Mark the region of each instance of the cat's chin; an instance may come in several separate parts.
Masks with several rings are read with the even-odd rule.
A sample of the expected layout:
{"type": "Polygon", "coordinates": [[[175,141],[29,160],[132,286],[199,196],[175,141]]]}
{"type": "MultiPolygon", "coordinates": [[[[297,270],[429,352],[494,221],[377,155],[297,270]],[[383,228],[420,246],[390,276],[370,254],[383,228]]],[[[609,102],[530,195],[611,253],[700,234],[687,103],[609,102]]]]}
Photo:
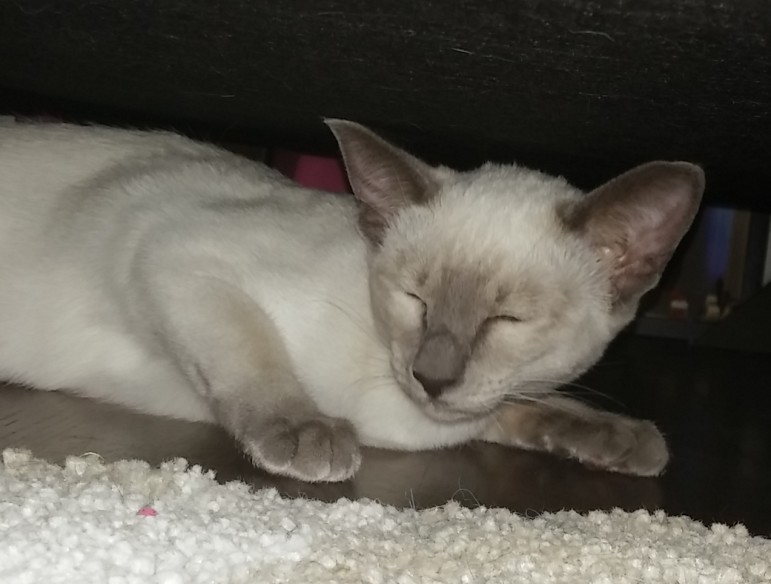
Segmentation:
{"type": "Polygon", "coordinates": [[[495,412],[495,408],[486,407],[484,408],[460,408],[435,402],[422,403],[423,412],[430,418],[436,421],[449,424],[453,423],[468,422],[485,418],[491,415],[495,412]]]}
{"type": "Polygon", "coordinates": [[[422,390],[418,391],[409,386],[407,387],[402,386],[402,389],[409,399],[417,405],[427,417],[435,421],[448,424],[456,423],[469,422],[482,419],[494,414],[499,404],[497,403],[481,406],[478,404],[470,404],[466,406],[462,404],[445,402],[440,398],[436,400],[429,399],[422,390]]]}

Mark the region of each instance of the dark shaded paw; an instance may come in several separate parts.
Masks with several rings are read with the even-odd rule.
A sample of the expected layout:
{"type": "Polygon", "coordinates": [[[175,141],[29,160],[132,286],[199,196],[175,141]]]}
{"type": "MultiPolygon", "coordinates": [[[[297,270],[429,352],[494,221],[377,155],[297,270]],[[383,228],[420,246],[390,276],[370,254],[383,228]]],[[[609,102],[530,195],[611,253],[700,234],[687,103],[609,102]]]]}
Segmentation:
{"type": "Polygon", "coordinates": [[[255,464],[273,473],[309,482],[334,482],[347,480],[353,476],[360,466],[361,458],[358,440],[351,424],[345,420],[319,415],[310,418],[294,419],[290,417],[278,417],[266,420],[257,427],[249,430],[241,441],[244,448],[255,464]]]}
{"type": "Polygon", "coordinates": [[[638,476],[657,476],[663,471],[669,459],[669,453],[663,436],[653,423],[648,421],[619,418],[613,418],[586,426],[581,433],[566,443],[566,449],[570,455],[588,466],[638,476]]]}

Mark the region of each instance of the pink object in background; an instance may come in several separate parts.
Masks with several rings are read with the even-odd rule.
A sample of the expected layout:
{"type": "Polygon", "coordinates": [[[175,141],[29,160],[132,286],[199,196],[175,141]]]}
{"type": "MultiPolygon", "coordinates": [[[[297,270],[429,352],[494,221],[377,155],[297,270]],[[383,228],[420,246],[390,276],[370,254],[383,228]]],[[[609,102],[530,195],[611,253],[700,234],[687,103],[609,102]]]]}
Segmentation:
{"type": "Polygon", "coordinates": [[[283,150],[279,150],[274,153],[272,160],[272,166],[301,185],[309,188],[332,192],[343,193],[350,192],[346,175],[342,162],[337,158],[303,154],[283,150]]]}

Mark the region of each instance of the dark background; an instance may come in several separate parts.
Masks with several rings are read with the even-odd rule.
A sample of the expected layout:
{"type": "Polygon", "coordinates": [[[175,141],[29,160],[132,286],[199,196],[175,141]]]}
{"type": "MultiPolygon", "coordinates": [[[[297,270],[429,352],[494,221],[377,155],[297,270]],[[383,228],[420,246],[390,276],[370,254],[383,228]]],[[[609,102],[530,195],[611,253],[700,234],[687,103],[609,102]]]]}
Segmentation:
{"type": "Polygon", "coordinates": [[[632,165],[655,158],[684,159],[703,164],[708,172],[708,198],[770,208],[768,155],[771,136],[771,4],[763,0],[637,0],[395,1],[283,0],[279,2],[248,0],[122,0],[18,0],[0,3],[0,110],[31,114],[54,113],[75,118],[139,125],[169,125],[187,133],[332,152],[334,144],[320,121],[322,116],[346,117],[373,126],[427,159],[468,167],[486,159],[517,160],[566,177],[588,189],[632,165]]]}

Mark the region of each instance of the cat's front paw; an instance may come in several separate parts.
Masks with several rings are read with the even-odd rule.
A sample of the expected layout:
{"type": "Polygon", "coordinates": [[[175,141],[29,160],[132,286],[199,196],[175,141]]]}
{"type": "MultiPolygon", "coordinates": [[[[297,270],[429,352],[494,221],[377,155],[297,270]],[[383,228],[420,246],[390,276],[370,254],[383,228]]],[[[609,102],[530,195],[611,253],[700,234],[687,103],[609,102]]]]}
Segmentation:
{"type": "Polygon", "coordinates": [[[288,417],[277,417],[266,420],[248,432],[241,441],[247,453],[257,465],[273,473],[309,482],[334,482],[347,480],[353,476],[360,466],[361,456],[358,440],[352,425],[347,421],[318,414],[314,417],[295,419],[288,417]]]}
{"type": "Polygon", "coordinates": [[[586,465],[620,473],[646,477],[659,475],[665,468],[669,459],[669,453],[664,437],[654,424],[648,421],[616,418],[605,422],[595,427],[594,431],[579,438],[572,445],[572,455],[586,465]]]}

